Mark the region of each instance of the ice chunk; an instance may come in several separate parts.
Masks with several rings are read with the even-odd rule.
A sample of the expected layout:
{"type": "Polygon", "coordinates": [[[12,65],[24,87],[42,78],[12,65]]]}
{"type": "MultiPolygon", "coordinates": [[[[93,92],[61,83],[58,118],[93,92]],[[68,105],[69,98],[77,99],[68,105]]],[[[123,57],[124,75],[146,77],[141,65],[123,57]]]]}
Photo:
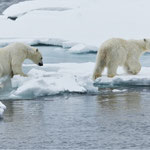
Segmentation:
{"type": "Polygon", "coordinates": [[[95,81],[94,85],[99,87],[100,88],[107,88],[124,87],[150,87],[150,75],[149,77],[150,72],[150,68],[148,67],[142,67],[142,68],[139,74],[135,75],[131,75],[123,73],[123,70],[120,68],[119,67],[118,74],[118,75],[112,78],[108,78],[106,75],[106,71],[103,76],[99,78],[95,81]]]}
{"type": "Polygon", "coordinates": [[[6,107],[0,100],[0,118],[2,118],[4,111],[6,108],[6,107]]]}
{"type": "Polygon", "coordinates": [[[97,92],[97,88],[93,86],[93,82],[91,78],[92,70],[94,63],[84,63],[80,64],[74,63],[63,63],[61,64],[47,64],[42,67],[44,69],[33,69],[28,72],[29,77],[25,78],[20,76],[14,76],[12,80],[12,86],[14,90],[10,93],[10,98],[32,98],[42,96],[61,94],[68,92],[73,93],[88,93],[97,92]],[[53,68],[58,68],[55,72],[53,68]]]}
{"type": "Polygon", "coordinates": [[[117,93],[126,92],[128,90],[126,89],[121,90],[117,89],[113,89],[112,92],[117,93]]]}
{"type": "Polygon", "coordinates": [[[75,53],[80,53],[93,52],[97,52],[98,48],[93,46],[90,46],[82,44],[77,44],[75,45],[69,49],[70,52],[75,53]]]}

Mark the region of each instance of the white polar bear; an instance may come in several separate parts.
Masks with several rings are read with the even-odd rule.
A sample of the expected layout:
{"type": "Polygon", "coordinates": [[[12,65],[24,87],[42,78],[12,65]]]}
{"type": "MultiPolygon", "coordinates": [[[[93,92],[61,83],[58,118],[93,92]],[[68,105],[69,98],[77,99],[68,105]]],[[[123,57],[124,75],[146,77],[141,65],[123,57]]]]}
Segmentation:
{"type": "Polygon", "coordinates": [[[102,44],[97,54],[95,69],[93,75],[93,80],[94,80],[99,77],[101,77],[101,75],[105,67],[107,67],[108,70],[107,75],[109,77],[114,77],[116,74],[118,66],[123,66],[124,68],[127,72],[128,73],[135,75],[141,70],[141,65],[139,61],[141,54],[149,50],[150,48],[150,40],[145,39],[141,40],[126,40],[117,38],[113,38],[109,40],[108,40],[102,44]]]}
{"type": "Polygon", "coordinates": [[[16,75],[26,76],[24,77],[28,76],[22,72],[22,63],[23,63],[25,59],[29,59],[33,61],[36,64],[40,66],[43,66],[42,57],[41,53],[37,50],[39,49],[23,44],[24,43],[14,43],[2,48],[0,48],[0,77],[2,77],[6,75],[8,75],[12,77],[15,75],[16,75]]]}

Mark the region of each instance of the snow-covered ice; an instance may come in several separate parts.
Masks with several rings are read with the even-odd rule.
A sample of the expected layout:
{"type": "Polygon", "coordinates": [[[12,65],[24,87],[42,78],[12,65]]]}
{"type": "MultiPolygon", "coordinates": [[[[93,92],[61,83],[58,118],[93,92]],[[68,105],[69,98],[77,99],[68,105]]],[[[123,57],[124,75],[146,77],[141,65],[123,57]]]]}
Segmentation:
{"type": "Polygon", "coordinates": [[[131,75],[124,73],[123,69],[121,68],[118,69],[118,73],[119,73],[118,75],[112,78],[108,78],[106,75],[106,71],[105,74],[103,77],[96,79],[95,83],[94,84],[94,85],[99,87],[100,88],[107,88],[124,87],[150,87],[150,68],[148,67],[142,67],[142,68],[139,74],[137,75],[131,75]]]}
{"type": "MultiPolygon", "coordinates": [[[[58,95],[66,93],[84,93],[93,94],[93,93],[97,94],[101,88],[111,88],[114,90],[111,92],[119,92],[114,89],[117,87],[128,87],[133,86],[138,88],[139,87],[145,86],[149,87],[150,85],[150,68],[148,67],[142,67],[142,68],[141,72],[137,75],[128,75],[120,68],[119,68],[117,77],[112,78],[108,78],[106,75],[106,69],[103,75],[103,77],[99,78],[94,82],[92,79],[92,75],[94,64],[95,63],[90,62],[88,63],[70,63],[50,64],[46,64],[41,68],[34,68],[35,65],[26,64],[24,67],[32,67],[32,69],[27,73],[29,77],[14,76],[11,80],[11,84],[5,82],[4,85],[7,83],[7,88],[8,90],[8,85],[12,85],[11,86],[12,90],[7,94],[3,95],[2,99],[32,99],[37,97],[58,95]]],[[[122,88],[120,92],[124,92],[126,91],[122,88]]]]}
{"type": "MultiPolygon", "coordinates": [[[[82,64],[74,63],[63,63],[59,64],[49,64],[45,65],[40,69],[36,69],[34,68],[29,71],[28,74],[29,77],[25,78],[26,77],[17,76],[13,77],[11,81],[12,86],[13,90],[9,95],[9,98],[28,98],[30,99],[41,96],[47,96],[61,94],[68,92],[71,93],[90,93],[97,92],[97,88],[93,86],[93,82],[91,76],[94,64],[95,63],[80,63],[82,64]]],[[[30,65],[24,65],[27,67],[30,65]]]]}
{"type": "Polygon", "coordinates": [[[101,43],[106,40],[113,37],[120,37],[128,39],[133,39],[149,38],[149,29],[150,23],[148,19],[149,17],[149,6],[150,2],[147,0],[138,1],[136,0],[123,0],[125,1],[115,0],[112,1],[108,0],[95,0],[91,1],[87,0],[34,0],[32,1],[27,1],[12,5],[3,12],[3,16],[0,17],[1,30],[0,31],[0,45],[5,45],[11,42],[20,40],[26,42],[30,44],[37,44],[42,43],[46,44],[63,46],[67,45],[71,53],[72,52],[82,52],[97,51],[101,43]],[[6,18],[8,17],[19,17],[14,21],[6,18]]]}
{"type": "Polygon", "coordinates": [[[2,118],[4,111],[6,108],[6,107],[0,100],[0,118],[2,118]]]}

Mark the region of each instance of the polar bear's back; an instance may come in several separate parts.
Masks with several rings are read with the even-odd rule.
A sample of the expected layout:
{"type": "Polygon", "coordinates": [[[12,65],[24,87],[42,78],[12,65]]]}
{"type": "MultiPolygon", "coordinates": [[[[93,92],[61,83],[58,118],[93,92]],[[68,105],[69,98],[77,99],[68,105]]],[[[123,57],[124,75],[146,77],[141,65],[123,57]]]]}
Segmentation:
{"type": "Polygon", "coordinates": [[[104,49],[103,48],[110,50],[108,51],[112,50],[116,50],[114,51],[119,50],[122,48],[129,50],[126,48],[131,45],[128,44],[128,41],[118,38],[113,38],[111,39],[110,39],[106,41],[102,44],[100,49],[104,49]]]}
{"type": "Polygon", "coordinates": [[[117,38],[113,38],[113,39],[108,40],[101,45],[103,46],[101,46],[99,51],[100,55],[103,54],[107,55],[106,56],[106,64],[108,64],[108,62],[112,60],[113,61],[117,59],[118,60],[118,64],[120,65],[124,64],[125,61],[128,53],[128,45],[129,45],[127,41],[122,39],[117,38]]]}
{"type": "Polygon", "coordinates": [[[27,45],[24,44],[19,42],[15,42],[15,43],[10,44],[7,46],[0,49],[1,52],[2,50],[9,51],[15,51],[16,53],[17,50],[22,51],[27,51],[25,50],[29,49],[27,45]]]}

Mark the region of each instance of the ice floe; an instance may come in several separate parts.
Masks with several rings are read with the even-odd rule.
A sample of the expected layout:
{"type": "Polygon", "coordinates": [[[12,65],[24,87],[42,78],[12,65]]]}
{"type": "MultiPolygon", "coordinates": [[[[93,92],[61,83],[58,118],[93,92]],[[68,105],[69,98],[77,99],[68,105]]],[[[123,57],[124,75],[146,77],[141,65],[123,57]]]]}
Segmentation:
{"type": "Polygon", "coordinates": [[[14,99],[29,99],[41,96],[48,96],[61,94],[66,93],[90,93],[97,92],[97,87],[94,87],[93,84],[92,77],[91,79],[92,69],[95,63],[83,63],[79,64],[75,63],[63,63],[61,64],[48,64],[43,66],[42,69],[31,69],[28,73],[28,77],[27,78],[19,76],[16,76],[12,78],[11,82],[13,90],[10,92],[8,97],[14,99]]]}
{"type": "Polygon", "coordinates": [[[70,63],[50,64],[46,64],[42,67],[40,68],[36,68],[35,65],[31,65],[27,64],[23,66],[26,67],[31,67],[32,69],[27,73],[29,77],[14,76],[11,80],[11,85],[6,82],[3,84],[7,83],[7,89],[4,90],[10,89],[9,86],[11,86],[11,91],[9,90],[7,94],[3,95],[0,99],[31,99],[43,96],[51,96],[63,94],[68,93],[75,93],[94,94],[98,94],[101,89],[110,88],[112,88],[112,92],[117,93],[122,92],[126,92],[125,88],[134,87],[134,88],[143,87],[150,87],[150,68],[148,67],[142,67],[141,72],[137,75],[129,75],[124,72],[121,68],[119,68],[117,77],[112,78],[108,78],[106,75],[106,70],[101,78],[99,78],[95,81],[92,80],[92,75],[93,71],[94,63],[91,62],[87,63],[70,63]]]}
{"type": "Polygon", "coordinates": [[[0,118],[4,117],[3,116],[4,111],[6,108],[6,107],[0,100],[0,118]]]}
{"type": "Polygon", "coordinates": [[[124,87],[150,87],[150,68],[148,67],[142,67],[142,68],[139,74],[137,75],[129,75],[125,73],[124,72],[121,67],[120,69],[119,67],[118,75],[112,78],[108,78],[105,73],[103,77],[99,78],[95,81],[94,85],[99,87],[100,88],[107,88],[124,87]]]}

